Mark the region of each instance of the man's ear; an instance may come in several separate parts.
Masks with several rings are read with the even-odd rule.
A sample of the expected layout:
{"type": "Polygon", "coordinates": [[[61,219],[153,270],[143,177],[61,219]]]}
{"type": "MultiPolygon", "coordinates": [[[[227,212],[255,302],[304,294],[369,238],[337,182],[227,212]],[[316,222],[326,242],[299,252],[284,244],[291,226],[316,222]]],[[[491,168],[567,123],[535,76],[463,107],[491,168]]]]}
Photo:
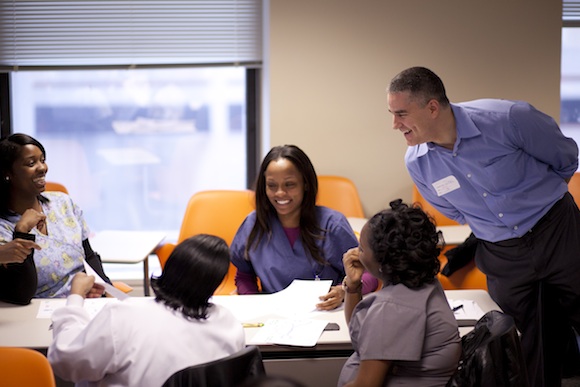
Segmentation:
{"type": "Polygon", "coordinates": [[[436,99],[432,99],[428,102],[427,106],[429,110],[429,112],[433,115],[438,115],[440,110],[440,106],[439,102],[436,99]]]}

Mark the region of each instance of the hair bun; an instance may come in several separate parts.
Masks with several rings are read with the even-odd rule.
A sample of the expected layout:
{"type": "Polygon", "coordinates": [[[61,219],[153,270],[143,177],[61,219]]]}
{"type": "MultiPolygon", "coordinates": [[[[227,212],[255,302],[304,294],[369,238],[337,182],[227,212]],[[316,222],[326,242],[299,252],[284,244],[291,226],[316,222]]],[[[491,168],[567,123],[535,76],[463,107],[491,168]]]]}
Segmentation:
{"type": "Polygon", "coordinates": [[[401,208],[405,208],[409,207],[407,205],[403,203],[402,199],[399,198],[390,202],[389,204],[392,210],[397,210],[401,208]]]}

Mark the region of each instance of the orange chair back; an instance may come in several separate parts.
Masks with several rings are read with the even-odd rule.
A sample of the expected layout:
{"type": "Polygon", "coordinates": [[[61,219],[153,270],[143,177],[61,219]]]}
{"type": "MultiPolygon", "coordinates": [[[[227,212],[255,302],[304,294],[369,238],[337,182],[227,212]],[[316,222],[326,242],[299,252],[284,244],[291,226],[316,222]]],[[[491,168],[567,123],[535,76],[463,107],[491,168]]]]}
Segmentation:
{"type": "MultiPolygon", "coordinates": [[[[192,236],[199,234],[209,234],[218,236],[224,239],[229,247],[239,227],[248,214],[255,210],[255,196],[253,191],[247,190],[211,190],[195,193],[189,200],[181,226],[178,243],[192,236]]],[[[236,289],[234,278],[237,270],[231,262],[227,276],[214,294],[232,294],[236,289]]],[[[162,269],[171,252],[167,251],[158,251],[158,255],[162,269]]],[[[171,250],[174,248],[170,247],[165,250],[171,250]]]]}
{"type": "Polygon", "coordinates": [[[340,212],[347,217],[365,218],[364,212],[358,192],[357,188],[351,180],[345,177],[330,175],[318,175],[318,186],[317,205],[325,206],[340,212]]]}
{"type": "MultiPolygon", "coordinates": [[[[473,260],[463,267],[459,269],[449,277],[443,275],[438,272],[438,278],[445,290],[478,289],[488,290],[486,277],[475,265],[473,260]]],[[[445,216],[437,210],[422,197],[415,185],[413,185],[412,201],[421,205],[422,209],[427,213],[433,217],[437,226],[451,226],[460,224],[445,216]]],[[[455,245],[447,245],[442,251],[439,258],[442,269],[447,262],[447,258],[443,253],[455,247],[455,245]]]]}
{"type": "Polygon", "coordinates": [[[51,366],[46,357],[36,350],[26,348],[10,347],[0,347],[0,385],[7,387],[33,386],[38,387],[56,387],[55,378],[51,366]]]}
{"type": "Polygon", "coordinates": [[[576,203],[580,208],[580,172],[576,172],[572,177],[569,183],[568,184],[568,189],[570,193],[574,198],[574,199],[576,203]]]}
{"type": "Polygon", "coordinates": [[[420,204],[423,210],[431,216],[435,221],[436,226],[441,226],[460,225],[457,222],[447,217],[440,212],[434,207],[426,200],[422,196],[415,185],[413,185],[412,202],[420,204]]]}
{"type": "Polygon", "coordinates": [[[67,189],[63,184],[55,182],[49,182],[47,181],[45,186],[45,190],[48,191],[55,191],[62,192],[67,194],[69,193],[67,189]]]}
{"type": "Polygon", "coordinates": [[[228,245],[230,245],[239,227],[247,215],[255,209],[255,199],[254,192],[249,190],[212,190],[198,192],[191,197],[188,203],[181,227],[178,243],[190,237],[201,233],[215,235],[224,239],[228,245]]]}

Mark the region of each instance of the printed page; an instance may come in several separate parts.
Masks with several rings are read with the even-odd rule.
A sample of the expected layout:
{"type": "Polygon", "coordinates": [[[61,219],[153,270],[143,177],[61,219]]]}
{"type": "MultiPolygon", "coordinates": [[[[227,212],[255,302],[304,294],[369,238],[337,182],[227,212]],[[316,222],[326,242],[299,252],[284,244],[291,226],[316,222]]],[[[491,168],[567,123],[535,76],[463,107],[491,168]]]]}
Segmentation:
{"type": "MultiPolygon", "coordinates": [[[[50,299],[42,300],[40,303],[37,315],[36,317],[39,319],[50,319],[53,313],[57,308],[64,307],[66,304],[66,298],[56,298],[54,299],[50,299]]],[[[107,303],[112,302],[118,302],[118,300],[114,298],[108,298],[104,297],[102,298],[93,298],[85,299],[83,307],[88,313],[92,319],[107,303]]]]}
{"type": "Polygon", "coordinates": [[[265,322],[264,324],[248,343],[251,344],[271,344],[286,345],[306,347],[311,347],[315,346],[328,322],[323,320],[301,319],[272,319],[265,322]]]}

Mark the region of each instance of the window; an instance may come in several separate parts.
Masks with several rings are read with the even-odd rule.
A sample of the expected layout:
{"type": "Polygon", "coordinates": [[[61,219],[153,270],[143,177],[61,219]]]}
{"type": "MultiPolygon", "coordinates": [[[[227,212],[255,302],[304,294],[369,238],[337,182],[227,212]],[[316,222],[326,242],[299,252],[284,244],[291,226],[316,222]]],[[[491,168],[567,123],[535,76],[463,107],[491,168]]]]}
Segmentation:
{"type": "Polygon", "coordinates": [[[63,183],[81,207],[92,230],[114,229],[129,230],[178,230],[187,201],[194,192],[207,189],[246,189],[245,69],[232,67],[212,68],[14,72],[11,76],[14,131],[27,133],[38,139],[47,148],[48,180],[63,183]]]}
{"type": "Polygon", "coordinates": [[[563,18],[562,41],[561,74],[561,104],[560,125],[564,134],[574,139],[580,145],[580,68],[578,65],[580,62],[580,1],[576,0],[563,0],[563,18]]]}
{"type": "MultiPolygon", "coordinates": [[[[13,132],[27,132],[42,142],[47,151],[48,179],[65,184],[73,198],[82,208],[91,229],[96,232],[106,229],[167,231],[169,241],[176,239],[188,198],[197,191],[207,189],[244,189],[255,175],[259,132],[259,92],[261,59],[262,5],[261,0],[156,0],[80,1],[76,0],[32,1],[0,2],[0,113],[3,135],[13,132]]],[[[107,268],[111,278],[131,278],[123,275],[116,276],[107,268]]]]}
{"type": "Polygon", "coordinates": [[[178,230],[187,200],[194,192],[205,189],[245,188],[255,172],[257,96],[261,61],[262,3],[258,0],[177,0],[169,2],[161,0],[83,1],[73,0],[0,2],[0,69],[8,73],[1,74],[0,108],[3,135],[8,131],[29,133],[46,145],[50,170],[48,178],[66,185],[74,199],[81,205],[92,229],[178,230]]]}
{"type": "Polygon", "coordinates": [[[564,27],[562,31],[562,50],[561,73],[561,108],[560,123],[562,131],[568,136],[574,138],[579,145],[580,143],[580,65],[580,28],[576,27],[564,27]]]}

